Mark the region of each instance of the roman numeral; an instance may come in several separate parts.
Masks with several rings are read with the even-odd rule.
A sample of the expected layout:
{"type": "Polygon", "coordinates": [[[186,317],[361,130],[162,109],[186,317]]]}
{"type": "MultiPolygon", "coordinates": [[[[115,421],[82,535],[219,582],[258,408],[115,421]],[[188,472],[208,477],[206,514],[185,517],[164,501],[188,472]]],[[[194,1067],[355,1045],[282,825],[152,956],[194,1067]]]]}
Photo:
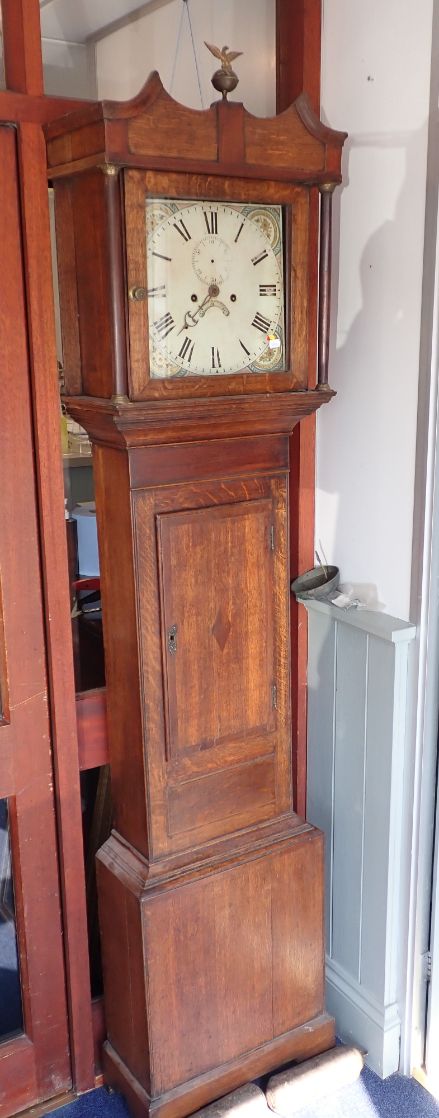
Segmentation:
{"type": "Polygon", "coordinates": [[[207,230],[209,234],[218,234],[218,215],[216,211],[210,211],[209,213],[203,210],[206,224],[207,230]]]}
{"type": "Polygon", "coordinates": [[[160,318],[154,323],[154,327],[162,339],[165,339],[168,335],[175,327],[175,323],[171,314],[168,312],[160,318]]]}
{"type": "Polygon", "coordinates": [[[255,266],[261,262],[265,259],[268,258],[268,254],[267,250],[263,250],[259,255],[253,258],[252,257],[252,262],[254,266],[255,266]]]}
{"type": "Polygon", "coordinates": [[[257,312],[252,322],[252,326],[259,330],[263,333],[267,333],[270,325],[270,321],[268,320],[258,312],[257,312]]]}
{"type": "Polygon", "coordinates": [[[276,284],[259,284],[259,292],[260,296],[276,296],[276,284]]]}
{"type": "Polygon", "coordinates": [[[160,259],[170,262],[173,260],[169,257],[165,255],[159,253],[153,250],[152,255],[160,259]]]}
{"type": "Polygon", "coordinates": [[[242,222],[240,226],[237,234],[235,238],[235,243],[237,242],[239,238],[241,233],[244,226],[244,222],[242,222]]]}
{"type": "Polygon", "coordinates": [[[242,341],[243,340],[239,339],[240,343],[241,346],[248,358],[249,356],[250,358],[250,352],[242,341]]]}
{"type": "Polygon", "coordinates": [[[191,362],[194,349],[194,343],[189,337],[185,337],[178,355],[182,360],[186,359],[187,364],[190,364],[191,362]]]}
{"type": "Polygon", "coordinates": [[[212,369],[221,368],[221,362],[218,348],[211,346],[211,365],[212,369]]]}
{"type": "Polygon", "coordinates": [[[164,297],[166,292],[166,285],[164,284],[159,286],[151,288],[147,290],[148,297],[153,297],[155,296],[160,297],[164,297]]]}
{"type": "Polygon", "coordinates": [[[191,241],[191,236],[183,220],[178,218],[178,224],[174,221],[174,227],[179,233],[186,242],[191,241]]]}

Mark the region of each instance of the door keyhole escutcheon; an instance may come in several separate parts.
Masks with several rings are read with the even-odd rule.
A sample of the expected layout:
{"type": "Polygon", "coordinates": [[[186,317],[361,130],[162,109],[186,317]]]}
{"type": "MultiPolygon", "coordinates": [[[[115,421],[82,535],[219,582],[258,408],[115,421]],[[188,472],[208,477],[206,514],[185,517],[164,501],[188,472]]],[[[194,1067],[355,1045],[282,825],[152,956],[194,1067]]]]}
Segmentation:
{"type": "Polygon", "coordinates": [[[169,628],[168,633],[168,650],[171,655],[175,654],[177,650],[177,625],[174,624],[169,628]]]}

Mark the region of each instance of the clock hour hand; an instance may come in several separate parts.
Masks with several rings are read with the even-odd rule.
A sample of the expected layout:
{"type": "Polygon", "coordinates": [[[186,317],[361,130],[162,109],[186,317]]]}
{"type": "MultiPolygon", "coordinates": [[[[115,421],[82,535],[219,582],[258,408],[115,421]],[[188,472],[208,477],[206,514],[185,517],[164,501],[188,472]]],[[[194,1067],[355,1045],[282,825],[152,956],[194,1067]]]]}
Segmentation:
{"type": "Polygon", "coordinates": [[[203,308],[208,304],[211,299],[210,293],[208,292],[203,301],[196,309],[195,311],[189,311],[185,312],[183,325],[178,333],[180,334],[186,329],[197,326],[198,316],[204,314],[203,308]]]}
{"type": "Polygon", "coordinates": [[[201,304],[193,311],[189,311],[185,312],[183,325],[178,332],[180,334],[186,330],[195,326],[200,318],[204,317],[208,310],[212,307],[216,307],[222,310],[223,314],[227,316],[230,314],[229,309],[215,296],[220,293],[217,284],[211,284],[208,292],[201,304]]]}

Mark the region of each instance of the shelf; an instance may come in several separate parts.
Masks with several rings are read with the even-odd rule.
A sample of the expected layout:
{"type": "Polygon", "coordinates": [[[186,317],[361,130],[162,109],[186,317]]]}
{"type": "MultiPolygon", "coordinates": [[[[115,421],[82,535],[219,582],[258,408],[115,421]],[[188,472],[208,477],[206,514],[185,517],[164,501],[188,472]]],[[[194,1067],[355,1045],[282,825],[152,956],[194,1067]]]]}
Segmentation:
{"type": "Polygon", "coordinates": [[[80,454],[74,451],[64,453],[62,456],[64,468],[72,468],[91,465],[92,461],[92,456],[91,451],[80,454]]]}

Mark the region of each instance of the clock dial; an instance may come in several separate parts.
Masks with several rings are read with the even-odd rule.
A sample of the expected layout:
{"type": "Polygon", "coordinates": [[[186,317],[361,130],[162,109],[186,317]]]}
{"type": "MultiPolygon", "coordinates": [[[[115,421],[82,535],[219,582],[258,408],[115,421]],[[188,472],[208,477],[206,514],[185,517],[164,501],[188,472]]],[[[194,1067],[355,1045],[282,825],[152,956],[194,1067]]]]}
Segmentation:
{"type": "Polygon", "coordinates": [[[282,207],[219,202],[147,199],[146,207],[150,377],[230,375],[241,371],[255,373],[285,369],[285,328],[282,219],[282,207]]]}

